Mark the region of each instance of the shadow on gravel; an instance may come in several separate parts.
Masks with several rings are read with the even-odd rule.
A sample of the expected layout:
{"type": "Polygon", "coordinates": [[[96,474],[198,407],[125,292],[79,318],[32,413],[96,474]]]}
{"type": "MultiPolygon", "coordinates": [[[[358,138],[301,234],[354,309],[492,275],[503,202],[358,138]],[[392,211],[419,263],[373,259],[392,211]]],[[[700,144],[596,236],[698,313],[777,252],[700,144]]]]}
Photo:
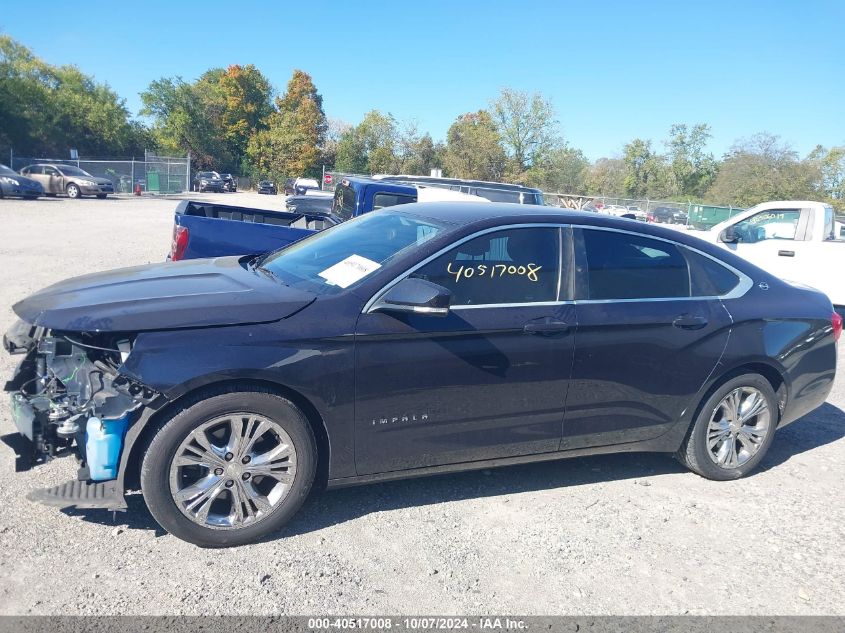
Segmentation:
{"type": "Polygon", "coordinates": [[[778,431],[774,441],[766,456],[755,473],[763,472],[780,465],[787,461],[792,457],[813,449],[836,441],[845,436],[845,413],[837,407],[826,402],[820,407],[806,416],[778,431]]]}
{"type": "MultiPolygon", "coordinates": [[[[652,453],[621,453],[615,454],[575,458],[460,473],[439,475],[328,491],[314,491],[301,509],[282,531],[271,535],[260,542],[267,542],[294,535],[305,534],[376,512],[462,500],[630,479],[644,479],[653,475],[685,472],[685,468],[669,455],[652,453]]],[[[780,465],[794,456],[841,439],[845,434],[845,411],[826,403],[816,411],[778,432],[775,442],[757,472],[762,472],[780,465]]],[[[127,495],[128,512],[117,514],[114,521],[111,513],[100,510],[61,510],[69,516],[81,516],[83,520],[106,525],[125,525],[129,529],[152,530],[158,536],[166,535],[149,513],[140,494],[127,495]]]]}

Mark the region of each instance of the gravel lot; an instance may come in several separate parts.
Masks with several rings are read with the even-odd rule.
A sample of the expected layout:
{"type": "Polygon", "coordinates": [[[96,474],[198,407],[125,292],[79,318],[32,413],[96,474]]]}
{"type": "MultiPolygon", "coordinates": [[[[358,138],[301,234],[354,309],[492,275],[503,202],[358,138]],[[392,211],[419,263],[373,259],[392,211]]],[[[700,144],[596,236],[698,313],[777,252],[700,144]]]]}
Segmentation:
{"type": "MultiPolygon", "coordinates": [[[[827,405],[781,432],[761,469],[747,480],[713,483],[690,473],[663,455],[620,455],[562,461],[392,483],[315,494],[277,539],[228,551],[199,549],[159,531],[138,494],[130,497],[130,513],[116,515],[100,511],[60,511],[25,501],[26,491],[74,478],[73,460],[64,459],[15,475],[12,451],[0,448],[0,614],[359,614],[440,613],[603,614],[845,614],[845,412],[845,378],[840,379],[827,405]]],[[[0,332],[13,323],[11,304],[39,288],[71,275],[162,260],[168,250],[175,201],[145,199],[0,201],[0,332]]],[[[223,195],[226,202],[282,208],[283,198],[240,193],[223,195]]],[[[0,434],[13,432],[5,396],[0,396],[0,434]]],[[[12,357],[0,352],[0,381],[13,371],[12,357]]]]}

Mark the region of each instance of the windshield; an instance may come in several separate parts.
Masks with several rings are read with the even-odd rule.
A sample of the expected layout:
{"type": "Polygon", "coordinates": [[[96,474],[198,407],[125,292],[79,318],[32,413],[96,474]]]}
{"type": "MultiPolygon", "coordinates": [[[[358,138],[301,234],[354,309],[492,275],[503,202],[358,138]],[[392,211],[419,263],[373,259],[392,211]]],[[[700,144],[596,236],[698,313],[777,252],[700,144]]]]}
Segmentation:
{"type": "Polygon", "coordinates": [[[283,283],[294,288],[322,294],[333,294],[363,279],[403,252],[420,245],[444,230],[445,225],[429,220],[394,212],[386,213],[375,212],[343,223],[269,255],[260,265],[260,269],[269,271],[283,283]]]}
{"type": "Polygon", "coordinates": [[[5,165],[0,164],[0,174],[11,175],[19,175],[11,169],[5,165]]]}
{"type": "Polygon", "coordinates": [[[92,178],[91,174],[77,167],[65,165],[58,165],[57,167],[62,174],[66,176],[79,177],[92,178]]]}

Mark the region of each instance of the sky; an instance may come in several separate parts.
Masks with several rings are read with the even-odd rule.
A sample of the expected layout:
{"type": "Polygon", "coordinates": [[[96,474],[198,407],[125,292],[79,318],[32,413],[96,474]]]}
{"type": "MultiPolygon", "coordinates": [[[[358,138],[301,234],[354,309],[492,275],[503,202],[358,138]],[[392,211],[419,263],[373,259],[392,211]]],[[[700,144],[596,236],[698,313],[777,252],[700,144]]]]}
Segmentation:
{"type": "Polygon", "coordinates": [[[672,123],[707,123],[713,129],[709,150],[719,157],[737,140],[764,131],[778,135],[803,156],[817,145],[845,145],[845,0],[730,0],[651,2],[453,0],[324,2],[188,2],[149,0],[139,3],[88,0],[73,7],[71,20],[60,2],[35,11],[28,2],[8,3],[0,13],[0,31],[14,37],[50,64],[74,64],[121,94],[133,115],[142,107],[139,95],[155,78],[178,76],[191,81],[209,68],[254,63],[281,93],[295,68],[309,72],[323,97],[326,115],[355,124],[372,108],[391,113],[400,121],[412,120],[436,139],[443,139],[457,115],[487,107],[503,87],[543,94],[555,108],[563,137],[591,159],[621,155],[622,145],[636,137],[649,139],[661,150],[672,123]]]}

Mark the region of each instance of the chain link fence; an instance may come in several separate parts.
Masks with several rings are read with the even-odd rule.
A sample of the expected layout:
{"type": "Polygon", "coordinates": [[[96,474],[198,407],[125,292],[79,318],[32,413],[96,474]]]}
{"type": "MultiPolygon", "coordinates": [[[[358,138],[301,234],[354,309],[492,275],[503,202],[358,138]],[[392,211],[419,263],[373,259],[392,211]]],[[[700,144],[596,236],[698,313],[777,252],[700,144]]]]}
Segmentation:
{"type": "Polygon", "coordinates": [[[171,194],[182,193],[190,190],[190,157],[175,157],[163,156],[147,151],[143,160],[133,159],[96,159],[82,158],[76,159],[40,158],[18,156],[10,152],[9,156],[10,166],[13,170],[18,171],[27,166],[37,164],[61,164],[74,165],[94,176],[111,180],[117,194],[130,194],[134,192],[135,186],[139,185],[142,191],[157,194],[171,194]]]}

